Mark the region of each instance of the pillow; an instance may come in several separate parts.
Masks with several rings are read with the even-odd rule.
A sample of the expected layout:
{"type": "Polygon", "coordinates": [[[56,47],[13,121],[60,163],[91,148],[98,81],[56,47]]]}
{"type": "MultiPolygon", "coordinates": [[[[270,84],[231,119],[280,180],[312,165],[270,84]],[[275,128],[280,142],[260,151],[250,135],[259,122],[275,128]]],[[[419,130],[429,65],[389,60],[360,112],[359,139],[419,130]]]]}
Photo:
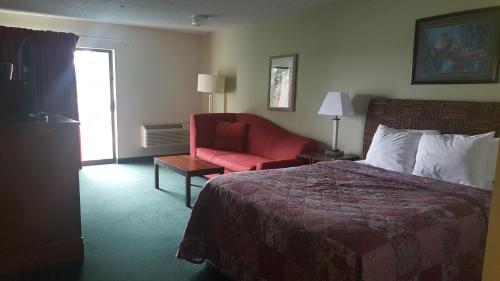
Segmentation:
{"type": "Polygon", "coordinates": [[[244,146],[246,137],[247,127],[247,123],[243,122],[232,122],[216,121],[216,129],[214,143],[214,149],[228,150],[240,152],[244,151],[244,146]]]}
{"type": "Polygon", "coordinates": [[[410,129],[401,129],[403,130],[399,130],[405,132],[410,132],[424,134],[440,134],[440,131],[436,130],[426,130],[410,129]]]}
{"type": "MultiPolygon", "coordinates": [[[[423,134],[417,130],[400,130],[387,127],[383,125],[379,125],[368,150],[365,164],[389,170],[410,174],[412,173],[415,162],[415,157],[420,139],[423,134]]],[[[432,131],[438,135],[439,131],[432,131]]]]}
{"type": "Polygon", "coordinates": [[[493,188],[496,172],[497,159],[500,145],[500,138],[495,138],[492,143],[491,146],[491,151],[490,149],[487,155],[487,166],[485,172],[486,172],[485,179],[486,180],[485,187],[489,189],[493,188]]]}
{"type": "Polygon", "coordinates": [[[446,135],[436,135],[424,134],[421,138],[416,157],[416,161],[413,173],[414,175],[428,177],[461,184],[475,186],[484,187],[485,183],[484,179],[485,169],[487,164],[485,160],[491,148],[494,132],[474,136],[454,135],[450,134],[446,135]]]}

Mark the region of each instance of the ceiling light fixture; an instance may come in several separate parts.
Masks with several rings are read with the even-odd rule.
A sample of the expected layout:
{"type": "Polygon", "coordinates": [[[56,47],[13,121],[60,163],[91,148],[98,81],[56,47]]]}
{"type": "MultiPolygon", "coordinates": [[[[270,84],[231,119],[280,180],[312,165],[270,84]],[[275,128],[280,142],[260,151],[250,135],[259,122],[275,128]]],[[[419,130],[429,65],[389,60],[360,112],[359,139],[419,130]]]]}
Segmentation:
{"type": "Polygon", "coordinates": [[[195,26],[199,26],[207,19],[214,16],[206,15],[192,15],[191,17],[192,21],[192,25],[195,26]]]}

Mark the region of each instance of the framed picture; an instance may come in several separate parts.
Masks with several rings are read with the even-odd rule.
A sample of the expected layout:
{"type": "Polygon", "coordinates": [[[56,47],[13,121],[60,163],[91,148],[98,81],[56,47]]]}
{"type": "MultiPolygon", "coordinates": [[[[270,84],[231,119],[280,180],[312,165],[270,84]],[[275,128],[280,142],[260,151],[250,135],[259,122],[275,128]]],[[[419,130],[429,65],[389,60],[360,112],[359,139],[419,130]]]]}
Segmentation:
{"type": "Polygon", "coordinates": [[[270,110],[291,111],[295,111],[296,78],[298,54],[290,54],[292,55],[275,56],[270,58],[269,65],[269,75],[268,108],[270,110]]]}
{"type": "Polygon", "coordinates": [[[416,20],[412,80],[412,84],[455,84],[478,83],[492,83],[497,82],[497,74],[499,54],[499,30],[500,8],[496,7],[455,13],[416,20]]]}

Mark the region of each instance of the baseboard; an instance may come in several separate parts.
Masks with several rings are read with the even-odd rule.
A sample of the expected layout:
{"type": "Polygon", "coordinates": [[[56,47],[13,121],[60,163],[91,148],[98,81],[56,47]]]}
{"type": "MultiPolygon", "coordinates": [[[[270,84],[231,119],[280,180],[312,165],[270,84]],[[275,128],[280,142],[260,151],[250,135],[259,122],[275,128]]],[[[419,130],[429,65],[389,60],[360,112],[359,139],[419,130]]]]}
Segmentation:
{"type": "Polygon", "coordinates": [[[179,155],[184,155],[187,153],[171,153],[173,154],[168,154],[149,156],[134,157],[122,158],[118,158],[116,162],[118,164],[125,164],[141,162],[151,162],[152,165],[153,163],[153,159],[156,157],[168,156],[179,155]]]}
{"type": "Polygon", "coordinates": [[[101,165],[108,164],[112,164],[116,163],[116,160],[114,159],[108,159],[104,160],[97,160],[83,161],[83,166],[101,165]]]}
{"type": "Polygon", "coordinates": [[[125,164],[141,162],[149,162],[153,163],[153,160],[154,156],[144,156],[140,157],[134,157],[122,158],[118,158],[116,161],[117,164],[125,164]]]}
{"type": "Polygon", "coordinates": [[[82,261],[84,256],[84,248],[82,239],[74,241],[70,241],[53,244],[42,246],[20,253],[0,253],[0,275],[31,270],[42,267],[54,265],[60,263],[82,261]]]}

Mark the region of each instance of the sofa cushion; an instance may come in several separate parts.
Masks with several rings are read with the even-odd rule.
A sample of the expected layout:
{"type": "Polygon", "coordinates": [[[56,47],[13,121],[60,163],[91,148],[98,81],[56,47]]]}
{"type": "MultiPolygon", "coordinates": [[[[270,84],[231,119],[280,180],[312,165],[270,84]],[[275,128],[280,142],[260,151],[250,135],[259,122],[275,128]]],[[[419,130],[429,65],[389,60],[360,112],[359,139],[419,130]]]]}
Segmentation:
{"type": "Polygon", "coordinates": [[[196,149],[196,157],[197,157],[203,160],[208,161],[221,166],[231,171],[238,172],[242,172],[246,171],[255,170],[258,164],[271,161],[271,160],[266,158],[255,155],[250,154],[224,150],[218,150],[204,147],[200,147],[196,149]]]}
{"type": "Polygon", "coordinates": [[[235,152],[230,154],[219,154],[214,156],[211,162],[224,167],[230,170],[241,172],[242,171],[246,171],[255,170],[259,163],[266,162],[270,161],[270,159],[265,158],[255,155],[235,152]]]}
{"type": "Polygon", "coordinates": [[[272,161],[269,159],[254,155],[245,153],[240,153],[232,151],[218,150],[204,147],[196,148],[196,157],[209,162],[222,166],[227,170],[234,171],[243,171],[256,170],[257,164],[272,161]]]}
{"type": "Polygon", "coordinates": [[[231,154],[236,152],[233,151],[230,151],[220,150],[209,148],[203,147],[199,147],[197,148],[196,149],[196,157],[206,161],[212,162],[213,158],[217,155],[231,154]]]}
{"type": "Polygon", "coordinates": [[[232,151],[219,150],[202,147],[196,149],[196,157],[209,162],[222,166],[231,172],[234,171],[244,171],[255,170],[258,164],[268,162],[272,160],[255,155],[244,153],[240,153],[232,151]]]}
{"type": "Polygon", "coordinates": [[[216,125],[215,137],[214,142],[214,148],[224,150],[228,150],[240,152],[244,151],[244,146],[246,137],[247,129],[247,124],[244,122],[229,122],[221,121],[217,120],[216,125]]]}

